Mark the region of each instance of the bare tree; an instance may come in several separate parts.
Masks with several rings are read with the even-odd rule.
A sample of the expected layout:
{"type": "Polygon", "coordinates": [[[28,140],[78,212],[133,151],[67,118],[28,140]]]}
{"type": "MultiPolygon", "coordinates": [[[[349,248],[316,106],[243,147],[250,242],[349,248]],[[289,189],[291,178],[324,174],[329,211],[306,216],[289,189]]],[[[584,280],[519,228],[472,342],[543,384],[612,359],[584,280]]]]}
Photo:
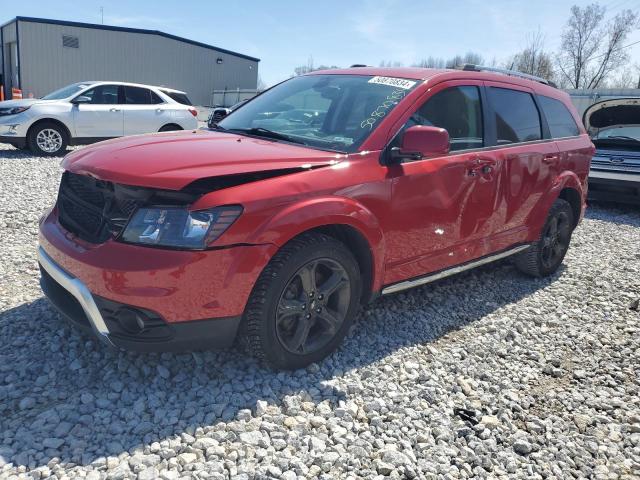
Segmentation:
{"type": "Polygon", "coordinates": [[[379,65],[381,67],[402,67],[403,65],[403,63],[398,61],[388,61],[382,60],[379,65]]]}
{"type": "Polygon", "coordinates": [[[624,10],[615,16],[612,20],[605,22],[604,18],[606,9],[598,4],[593,4],[583,7],[575,5],[571,8],[571,14],[563,33],[559,52],[556,63],[559,71],[560,83],[573,88],[595,88],[604,83],[611,73],[628,62],[629,56],[624,47],[624,43],[630,33],[638,27],[638,14],[630,10],[624,10]]]}
{"type": "Polygon", "coordinates": [[[610,88],[640,88],[640,64],[636,62],[633,66],[627,67],[621,70],[620,73],[607,82],[606,86],[610,88]]]}
{"type": "Polygon", "coordinates": [[[319,70],[323,70],[336,69],[340,67],[334,65],[330,66],[324,65],[314,66],[313,56],[310,56],[306,65],[299,66],[294,68],[294,72],[292,76],[298,76],[315,71],[319,70]]]}
{"type": "Polygon", "coordinates": [[[550,54],[544,50],[544,38],[541,32],[539,31],[528,36],[525,48],[511,57],[505,65],[507,69],[514,70],[548,79],[553,79],[554,75],[552,58],[550,54]]]}
{"type": "Polygon", "coordinates": [[[479,54],[474,52],[468,52],[463,55],[457,55],[448,59],[443,59],[445,58],[431,56],[412,65],[412,66],[424,68],[457,68],[467,63],[469,64],[482,65],[484,61],[483,57],[479,54]]]}

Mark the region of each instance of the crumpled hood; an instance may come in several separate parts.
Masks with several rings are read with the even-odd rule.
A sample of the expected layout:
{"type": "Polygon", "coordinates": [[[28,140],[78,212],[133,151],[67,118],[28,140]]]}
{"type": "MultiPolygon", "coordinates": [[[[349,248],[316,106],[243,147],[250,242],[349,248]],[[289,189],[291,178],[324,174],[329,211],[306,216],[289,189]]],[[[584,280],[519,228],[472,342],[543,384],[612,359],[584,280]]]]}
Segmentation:
{"type": "Polygon", "coordinates": [[[52,100],[32,99],[17,99],[15,100],[9,100],[0,102],[0,109],[7,108],[30,106],[37,103],[45,103],[52,102],[52,100]]]}
{"type": "Polygon", "coordinates": [[[97,178],[123,184],[164,189],[179,190],[196,180],[204,178],[247,173],[300,168],[308,168],[333,164],[346,156],[304,147],[227,133],[200,130],[191,132],[177,132],[132,136],[101,142],[71,153],[63,160],[62,167],[74,173],[88,174],[97,178]]]}
{"type": "Polygon", "coordinates": [[[628,125],[640,125],[640,98],[621,98],[598,102],[588,107],[583,114],[583,122],[586,129],[590,134],[595,133],[598,129],[616,127],[628,125]]]}

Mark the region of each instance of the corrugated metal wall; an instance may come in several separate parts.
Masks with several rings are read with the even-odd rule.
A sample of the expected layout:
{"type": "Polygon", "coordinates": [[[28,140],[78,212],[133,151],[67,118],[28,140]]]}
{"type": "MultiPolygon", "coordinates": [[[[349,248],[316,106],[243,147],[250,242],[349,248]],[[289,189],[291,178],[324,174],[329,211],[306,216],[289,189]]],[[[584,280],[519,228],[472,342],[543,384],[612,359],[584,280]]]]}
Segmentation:
{"type": "Polygon", "coordinates": [[[640,89],[616,89],[601,88],[597,89],[567,89],[565,90],[570,96],[573,103],[581,117],[589,106],[595,103],[606,100],[618,98],[633,97],[640,97],[640,89]]]}
{"type": "Polygon", "coordinates": [[[22,87],[25,96],[30,94],[39,97],[70,83],[88,80],[102,80],[125,81],[165,86],[185,91],[196,105],[209,105],[212,98],[212,91],[225,88],[255,89],[257,85],[258,62],[203,47],[156,35],[20,21],[19,27],[22,87]],[[78,37],[79,48],[62,47],[62,35],[78,37]],[[218,58],[222,59],[222,64],[216,64],[218,58]]]}

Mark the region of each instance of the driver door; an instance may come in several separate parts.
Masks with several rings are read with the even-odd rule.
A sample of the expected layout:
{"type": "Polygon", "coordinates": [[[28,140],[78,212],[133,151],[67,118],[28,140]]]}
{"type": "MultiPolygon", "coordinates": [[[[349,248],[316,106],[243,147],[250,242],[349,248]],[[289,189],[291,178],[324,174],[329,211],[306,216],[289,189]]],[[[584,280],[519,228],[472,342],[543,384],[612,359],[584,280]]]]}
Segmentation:
{"type": "MultiPolygon", "coordinates": [[[[390,167],[390,172],[393,176],[392,207],[392,221],[394,225],[388,236],[388,260],[385,279],[386,284],[420,276],[466,262],[486,254],[487,246],[483,240],[491,236],[497,227],[494,221],[499,205],[499,167],[491,151],[484,149],[486,142],[486,106],[483,101],[482,81],[453,81],[435,86],[427,98],[411,116],[401,131],[413,125],[430,125],[446,129],[450,137],[450,153],[444,156],[411,161],[390,167]]],[[[399,142],[401,132],[394,141],[399,142]]]]}
{"type": "Polygon", "coordinates": [[[119,137],[123,135],[124,123],[123,111],[120,104],[120,85],[98,85],[84,92],[73,100],[73,121],[75,132],[75,137],[84,138],[106,138],[119,137]],[[78,100],[84,100],[81,104],[78,100]]]}

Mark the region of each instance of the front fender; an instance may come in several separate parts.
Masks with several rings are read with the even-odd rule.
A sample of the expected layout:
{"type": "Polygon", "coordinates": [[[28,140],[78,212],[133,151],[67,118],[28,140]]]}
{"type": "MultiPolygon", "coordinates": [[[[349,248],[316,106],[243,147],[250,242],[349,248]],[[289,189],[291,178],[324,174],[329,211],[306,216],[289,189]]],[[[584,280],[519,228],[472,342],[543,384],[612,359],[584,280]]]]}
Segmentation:
{"type": "Polygon", "coordinates": [[[377,291],[381,286],[383,276],[384,254],[384,235],[377,219],[373,213],[364,206],[353,199],[335,196],[307,199],[285,207],[256,228],[249,243],[258,244],[270,243],[282,246],[295,237],[307,231],[324,226],[335,225],[343,225],[351,227],[361,234],[369,245],[373,262],[373,277],[372,282],[373,290],[377,291]]]}

